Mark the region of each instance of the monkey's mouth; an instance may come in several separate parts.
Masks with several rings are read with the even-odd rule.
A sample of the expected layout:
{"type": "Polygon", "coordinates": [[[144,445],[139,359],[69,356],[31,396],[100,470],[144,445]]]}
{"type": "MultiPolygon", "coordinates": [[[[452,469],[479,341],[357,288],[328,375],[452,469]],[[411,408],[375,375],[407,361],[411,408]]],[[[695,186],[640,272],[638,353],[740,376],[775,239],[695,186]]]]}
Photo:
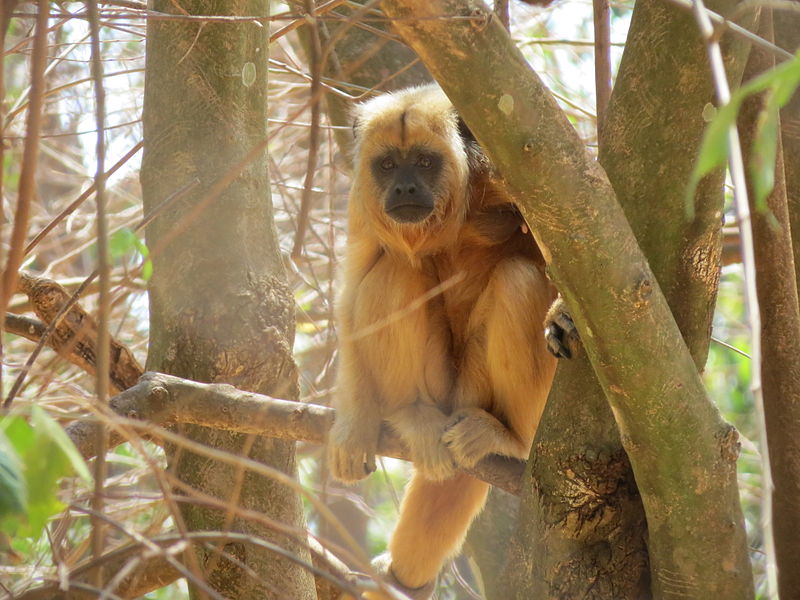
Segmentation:
{"type": "Polygon", "coordinates": [[[426,219],[433,211],[433,207],[422,206],[418,204],[403,204],[401,205],[395,205],[386,211],[390,218],[399,223],[418,223],[426,219]]]}

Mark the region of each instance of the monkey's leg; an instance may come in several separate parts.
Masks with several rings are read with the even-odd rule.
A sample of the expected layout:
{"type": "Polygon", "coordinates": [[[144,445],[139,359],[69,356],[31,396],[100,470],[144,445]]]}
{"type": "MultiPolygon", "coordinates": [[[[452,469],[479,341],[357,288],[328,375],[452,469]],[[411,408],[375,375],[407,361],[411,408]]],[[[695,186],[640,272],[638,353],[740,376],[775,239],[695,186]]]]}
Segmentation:
{"type": "Polygon", "coordinates": [[[442,441],[442,437],[450,418],[432,403],[418,401],[401,408],[386,418],[408,446],[416,470],[429,480],[440,481],[451,477],[455,470],[455,462],[452,454],[442,441]]]}
{"type": "Polygon", "coordinates": [[[350,483],[362,479],[375,471],[376,465],[375,458],[381,426],[382,411],[380,405],[377,401],[373,383],[357,359],[352,344],[344,342],[340,352],[340,370],[337,381],[337,388],[333,398],[333,405],[336,410],[335,420],[328,437],[328,464],[334,477],[343,482],[350,483]]]}
{"type": "Polygon", "coordinates": [[[542,323],[553,296],[553,290],[535,264],[523,258],[511,258],[500,263],[495,269],[471,316],[470,327],[483,336],[474,335],[465,351],[463,363],[458,375],[456,402],[457,406],[443,439],[453,452],[457,462],[465,466],[472,466],[488,454],[498,454],[521,458],[526,457],[543,409],[554,371],[555,361],[548,352],[542,331],[542,323]]]}
{"type": "Polygon", "coordinates": [[[471,522],[484,506],[489,485],[461,472],[444,481],[434,482],[426,479],[420,474],[415,472],[405,492],[400,511],[400,518],[389,544],[391,560],[390,573],[407,588],[419,588],[434,581],[445,561],[460,550],[471,522]]]}

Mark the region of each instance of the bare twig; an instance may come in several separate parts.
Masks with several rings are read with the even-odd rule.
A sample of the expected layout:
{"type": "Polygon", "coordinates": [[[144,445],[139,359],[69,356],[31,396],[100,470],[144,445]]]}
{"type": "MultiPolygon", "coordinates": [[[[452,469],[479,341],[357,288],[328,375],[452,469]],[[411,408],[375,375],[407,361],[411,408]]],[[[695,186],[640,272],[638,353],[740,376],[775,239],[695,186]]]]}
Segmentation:
{"type": "Polygon", "coordinates": [[[610,46],[610,8],[608,0],[593,0],[594,24],[595,76],[596,94],[596,116],[598,135],[602,126],[611,93],[612,85],[610,46]]]}
{"type": "MultiPolygon", "coordinates": [[[[793,58],[792,54],[735,23],[716,13],[705,8],[704,12],[710,22],[720,28],[720,32],[726,30],[760,47],[785,60],[793,58]]],[[[695,6],[691,0],[664,0],[674,5],[687,11],[693,11],[695,6]]]]}
{"type": "MultiPolygon", "coordinates": [[[[106,404],[109,396],[110,346],[109,322],[110,318],[110,269],[107,214],[106,210],[105,141],[105,92],[103,82],[103,69],[100,42],[100,29],[97,0],[87,0],[91,46],[91,75],[93,79],[95,98],[95,125],[97,131],[95,189],[99,291],[98,307],[96,388],[97,402],[102,406],[106,404]]],[[[102,557],[105,545],[105,523],[94,515],[103,513],[105,503],[104,494],[107,471],[106,454],[108,443],[108,432],[101,422],[96,431],[97,453],[94,464],[94,493],[92,497],[91,536],[92,554],[95,559],[102,557]]],[[[97,587],[105,586],[105,570],[102,565],[95,572],[94,582],[97,587]]]]}
{"type": "MultiPolygon", "coordinates": [[[[5,326],[7,332],[39,342],[45,334],[48,324],[61,306],[70,298],[70,294],[57,283],[48,279],[29,275],[23,271],[20,275],[20,281],[30,297],[35,310],[41,320],[9,313],[5,314],[5,326]]],[[[61,357],[92,375],[96,375],[96,328],[93,318],[77,303],[48,338],[46,344],[58,353],[61,357]]],[[[118,393],[135,384],[144,371],[129,349],[119,341],[112,338],[111,343],[112,362],[109,375],[109,385],[112,393],[118,393]]]]}
{"type": "Polygon", "coordinates": [[[50,2],[46,0],[39,0],[35,35],[31,65],[31,88],[26,127],[26,133],[13,229],[9,243],[9,250],[2,278],[2,289],[0,289],[0,313],[4,313],[7,305],[16,288],[17,273],[23,258],[31,205],[35,192],[35,179],[39,148],[39,139],[42,123],[43,93],[45,84],[44,75],[47,59],[47,28],[50,6],[50,2]]]}
{"type": "Polygon", "coordinates": [[[322,94],[321,80],[323,67],[323,61],[320,33],[313,0],[305,0],[305,5],[310,36],[309,53],[309,58],[311,78],[310,95],[311,107],[311,126],[309,134],[309,145],[307,159],[306,175],[299,213],[297,219],[297,228],[292,253],[292,257],[296,262],[302,254],[303,244],[308,223],[311,204],[314,178],[317,165],[320,139],[320,121],[322,94]]]}
{"type": "MultiPolygon", "coordinates": [[[[60,213],[49,222],[34,238],[25,249],[25,255],[29,254],[48,233],[73,212],[96,191],[97,179],[91,185],[72,202],[60,213]]],[[[103,179],[106,180],[139,151],[144,146],[141,141],[136,144],[118,161],[105,173],[103,179]]]]}

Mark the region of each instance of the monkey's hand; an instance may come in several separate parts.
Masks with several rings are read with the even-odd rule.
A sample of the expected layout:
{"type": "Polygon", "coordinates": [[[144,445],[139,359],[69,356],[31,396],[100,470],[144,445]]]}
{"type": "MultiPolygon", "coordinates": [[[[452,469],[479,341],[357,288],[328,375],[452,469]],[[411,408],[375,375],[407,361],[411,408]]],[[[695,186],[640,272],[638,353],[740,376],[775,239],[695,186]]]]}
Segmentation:
{"type": "Polygon", "coordinates": [[[579,346],[580,338],[564,299],[559,295],[547,313],[544,323],[544,333],[548,349],[556,358],[571,358],[579,346]]]}
{"type": "Polygon", "coordinates": [[[480,460],[490,454],[497,454],[521,458],[527,458],[528,448],[502,423],[487,411],[477,408],[465,408],[457,411],[451,415],[449,423],[442,439],[443,443],[451,450],[459,466],[470,468],[475,466],[480,460]]]}
{"type": "Polygon", "coordinates": [[[366,477],[376,470],[376,463],[375,459],[380,428],[379,423],[376,428],[370,424],[361,424],[357,426],[350,422],[337,419],[330,432],[327,451],[329,467],[334,478],[345,483],[353,483],[366,477]]]}

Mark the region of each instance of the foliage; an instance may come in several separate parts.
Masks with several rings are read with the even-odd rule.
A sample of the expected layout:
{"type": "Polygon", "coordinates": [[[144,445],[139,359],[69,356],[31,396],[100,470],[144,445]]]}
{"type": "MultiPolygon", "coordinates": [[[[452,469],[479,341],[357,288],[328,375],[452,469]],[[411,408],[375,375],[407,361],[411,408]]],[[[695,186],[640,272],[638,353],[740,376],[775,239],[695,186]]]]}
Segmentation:
{"type": "Polygon", "coordinates": [[[729,102],[720,108],[707,127],[699,154],[687,190],[686,200],[689,216],[693,216],[693,204],[695,191],[702,177],[725,165],[729,152],[729,133],[736,125],[736,119],[743,102],[751,95],[766,92],[766,103],[760,115],[754,142],[753,162],[748,166],[752,178],[756,205],[762,211],[766,209],[766,199],[774,186],[774,173],[778,136],[778,118],[780,109],[785,106],[800,83],[800,51],[795,57],[780,64],[773,69],[744,84],[732,94],[729,102]]]}
{"type": "Polygon", "coordinates": [[[3,453],[0,471],[0,490],[7,490],[9,494],[0,496],[4,499],[0,508],[0,530],[8,534],[16,534],[34,538],[38,537],[49,519],[65,507],[56,494],[60,478],[76,473],[89,484],[92,479],[85,462],[59,423],[38,406],[31,406],[29,419],[19,416],[6,417],[0,423],[0,449],[3,453]]]}

